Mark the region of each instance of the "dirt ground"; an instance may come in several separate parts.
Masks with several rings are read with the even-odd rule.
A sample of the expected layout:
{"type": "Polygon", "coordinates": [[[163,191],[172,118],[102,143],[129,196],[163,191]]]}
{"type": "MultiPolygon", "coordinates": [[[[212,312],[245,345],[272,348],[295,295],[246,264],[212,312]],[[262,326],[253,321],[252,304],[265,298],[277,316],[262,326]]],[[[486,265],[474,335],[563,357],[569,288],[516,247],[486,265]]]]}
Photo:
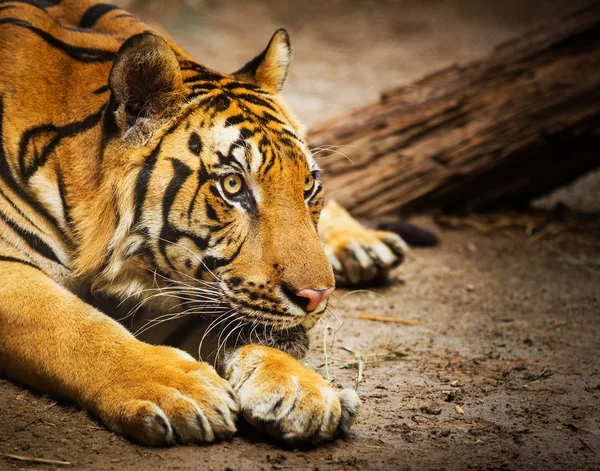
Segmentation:
{"type": "MultiPolygon", "coordinates": [[[[599,233],[562,234],[531,243],[520,229],[482,234],[475,229],[443,230],[441,247],[414,251],[388,287],[375,289],[372,293],[337,294],[344,302],[336,307],[328,338],[329,355],[337,359],[328,368],[335,385],[354,387],[357,371],[352,365],[354,356],[341,347],[358,351],[363,357],[374,353],[401,352],[409,356],[391,359],[368,358],[358,390],[365,404],[350,437],[312,450],[285,450],[252,429],[245,428],[230,442],[203,447],[191,446],[157,450],[138,446],[107,431],[80,409],[28,391],[8,381],[0,381],[0,452],[62,460],[73,463],[69,469],[111,470],[192,469],[236,470],[275,469],[338,470],[367,469],[571,469],[600,470],[600,269],[570,264],[584,256],[598,256],[600,249],[599,233]],[[358,319],[359,312],[420,321],[423,325],[409,326],[358,319]],[[457,413],[455,406],[462,408],[464,415],[457,413]]],[[[315,368],[324,363],[322,329],[315,332],[308,363],[315,368]]],[[[3,459],[0,469],[59,469],[3,459]]]]}
{"type": "MultiPolygon", "coordinates": [[[[203,447],[194,446],[157,449],[138,446],[109,432],[79,408],[30,391],[0,378],[0,453],[67,461],[70,465],[21,462],[0,456],[0,470],[36,469],[115,470],[193,469],[220,470],[489,469],[600,470],[600,236],[596,222],[581,224],[567,232],[561,224],[536,236],[528,236],[521,215],[508,215],[520,224],[487,232],[484,218],[462,220],[457,228],[437,227],[443,244],[433,249],[415,249],[387,286],[360,293],[337,292],[338,302],[326,333],[330,375],[336,386],[355,387],[357,374],[354,352],[365,358],[363,380],[357,385],[364,407],[350,437],[313,449],[289,450],[244,426],[232,441],[203,447]],[[421,325],[406,325],[358,319],[360,312],[418,321],[421,325]]],[[[477,59],[499,43],[541,21],[586,3],[582,1],[486,2],[459,0],[352,2],[337,0],[314,2],[230,2],[177,0],[178,14],[156,2],[144,3],[123,0],[148,18],[159,18],[177,39],[207,65],[225,71],[235,69],[261,49],[277,26],[289,27],[296,56],[285,94],[307,124],[313,124],[375,99],[380,91],[451,63],[477,59]]],[[[574,188],[563,190],[558,196],[573,208],[598,211],[598,175],[592,175],[574,188]]],[[[324,333],[321,327],[313,332],[313,344],[307,362],[325,375],[324,333]]],[[[551,206],[559,197],[553,196],[545,202],[551,206]]]]}

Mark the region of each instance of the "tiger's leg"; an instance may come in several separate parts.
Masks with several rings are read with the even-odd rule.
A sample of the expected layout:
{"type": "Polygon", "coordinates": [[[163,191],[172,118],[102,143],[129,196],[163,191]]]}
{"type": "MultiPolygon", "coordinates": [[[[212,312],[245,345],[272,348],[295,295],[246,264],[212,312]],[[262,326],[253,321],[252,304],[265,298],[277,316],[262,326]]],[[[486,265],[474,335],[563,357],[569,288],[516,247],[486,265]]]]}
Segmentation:
{"type": "Polygon", "coordinates": [[[329,199],[324,205],[319,222],[319,234],[326,253],[333,267],[337,285],[356,285],[386,279],[390,270],[401,263],[409,249],[407,245],[400,236],[392,232],[369,229],[363,226],[335,201],[329,199]]]}
{"type": "Polygon", "coordinates": [[[272,436],[292,444],[315,443],[332,439],[338,432],[345,433],[349,430],[359,410],[360,400],[356,392],[350,389],[334,390],[324,378],[302,364],[292,356],[273,348],[257,345],[247,345],[235,351],[225,362],[224,374],[238,395],[243,416],[252,425],[265,430],[272,436]]]}
{"type": "Polygon", "coordinates": [[[235,430],[234,420],[238,410],[237,400],[230,386],[207,363],[199,363],[186,353],[176,349],[149,345],[136,340],[124,327],[98,311],[55,282],[36,267],[20,258],[3,255],[0,259],[0,373],[41,390],[73,400],[98,416],[111,430],[145,444],[164,445],[180,442],[207,442],[231,436],[235,430]]]}

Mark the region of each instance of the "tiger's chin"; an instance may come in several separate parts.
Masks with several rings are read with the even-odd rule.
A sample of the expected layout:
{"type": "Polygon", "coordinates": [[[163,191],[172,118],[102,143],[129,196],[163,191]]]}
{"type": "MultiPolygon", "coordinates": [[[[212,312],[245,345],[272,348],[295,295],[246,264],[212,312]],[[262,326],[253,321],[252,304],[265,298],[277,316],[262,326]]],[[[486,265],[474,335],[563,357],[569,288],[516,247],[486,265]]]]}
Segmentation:
{"type": "MultiPolygon", "coordinates": [[[[291,322],[286,325],[271,325],[265,324],[264,328],[255,328],[247,327],[246,335],[241,334],[244,340],[244,344],[255,343],[270,347],[276,348],[285,352],[300,360],[305,357],[310,345],[310,341],[308,331],[311,330],[321,317],[325,309],[317,312],[312,312],[295,322],[291,322]]],[[[238,344],[233,347],[237,348],[243,345],[238,344]]]]}
{"type": "Polygon", "coordinates": [[[310,342],[307,330],[301,323],[292,327],[280,329],[272,328],[266,325],[266,329],[246,327],[247,331],[242,335],[236,345],[229,345],[230,348],[237,348],[250,343],[276,348],[289,354],[298,359],[304,358],[310,346],[310,342]]]}

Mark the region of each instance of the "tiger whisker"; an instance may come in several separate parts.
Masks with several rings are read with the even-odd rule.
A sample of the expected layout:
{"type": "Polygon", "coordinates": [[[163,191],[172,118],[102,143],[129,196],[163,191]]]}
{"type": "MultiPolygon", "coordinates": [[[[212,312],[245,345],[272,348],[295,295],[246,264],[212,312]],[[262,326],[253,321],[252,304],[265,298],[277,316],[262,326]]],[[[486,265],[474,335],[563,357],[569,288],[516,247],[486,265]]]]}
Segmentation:
{"type": "MultiPolygon", "coordinates": [[[[227,341],[233,334],[236,330],[245,325],[244,321],[240,319],[238,319],[238,325],[229,331],[226,336],[221,345],[221,343],[220,343],[216,353],[215,360],[215,364],[217,364],[220,354],[222,348],[223,348],[225,352],[227,341]]],[[[229,327],[230,323],[226,328],[229,327]]]]}
{"type": "MultiPolygon", "coordinates": [[[[200,350],[203,342],[207,334],[218,326],[222,326],[220,327],[219,328],[219,336],[221,335],[223,330],[222,325],[223,324],[227,321],[233,318],[235,321],[235,317],[238,315],[237,311],[231,310],[235,312],[233,312],[227,316],[227,317],[220,320],[211,328],[206,331],[201,340],[200,346],[200,350]]],[[[216,352],[216,348],[209,353],[208,358],[216,352]]]]}
{"type": "Polygon", "coordinates": [[[197,278],[188,274],[175,269],[173,271],[176,273],[191,279],[194,283],[197,283],[209,285],[213,284],[216,285],[220,285],[223,283],[220,281],[208,281],[200,279],[197,278]]]}
{"type": "MultiPolygon", "coordinates": [[[[152,328],[165,322],[175,320],[191,315],[197,315],[201,316],[208,315],[218,315],[222,314],[222,310],[215,311],[199,310],[196,308],[191,308],[180,312],[165,314],[149,320],[148,322],[134,333],[134,336],[138,336],[152,328]]],[[[211,309],[215,309],[214,307],[211,309]]]]}
{"type": "MultiPolygon", "coordinates": [[[[217,345],[218,347],[216,353],[216,357],[217,359],[221,348],[221,338],[224,330],[225,331],[226,331],[230,325],[239,320],[238,318],[235,318],[224,327],[219,334],[218,340],[217,341],[217,345]]],[[[226,338],[230,335],[228,334],[227,333],[226,338]]]]}
{"type": "Polygon", "coordinates": [[[230,309],[230,310],[223,314],[221,318],[218,318],[211,322],[201,338],[198,349],[199,357],[201,357],[201,352],[204,341],[210,332],[220,324],[233,317],[239,314],[234,309],[230,309]]]}
{"type": "MultiPolygon", "coordinates": [[[[175,280],[158,273],[155,270],[155,277],[157,276],[165,280],[171,284],[179,285],[183,285],[191,287],[194,286],[179,280],[175,280]]],[[[196,287],[194,288],[201,289],[206,289],[208,288],[204,288],[196,287]]],[[[164,289],[166,287],[157,287],[160,289],[164,289]]]]}

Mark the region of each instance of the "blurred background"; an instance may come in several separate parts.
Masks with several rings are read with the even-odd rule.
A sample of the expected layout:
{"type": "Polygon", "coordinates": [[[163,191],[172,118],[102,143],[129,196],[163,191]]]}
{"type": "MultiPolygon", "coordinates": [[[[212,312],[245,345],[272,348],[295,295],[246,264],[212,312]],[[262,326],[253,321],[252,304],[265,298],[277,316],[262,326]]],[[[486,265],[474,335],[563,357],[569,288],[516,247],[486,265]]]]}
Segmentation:
{"type": "MultiPolygon", "coordinates": [[[[230,1],[208,0],[115,0],[116,4],[136,14],[147,21],[159,24],[202,64],[221,72],[233,72],[261,51],[277,28],[284,27],[290,32],[294,58],[284,92],[285,96],[304,124],[311,126],[376,100],[384,90],[411,82],[427,74],[452,64],[463,64],[483,57],[499,44],[513,38],[538,25],[589,4],[589,0],[511,0],[491,1],[469,0],[377,0],[332,0],[310,1],[296,0],[230,1]]],[[[600,212],[600,172],[596,171],[564,188],[534,202],[535,207],[551,209],[560,201],[576,212],[600,212]]]]}

